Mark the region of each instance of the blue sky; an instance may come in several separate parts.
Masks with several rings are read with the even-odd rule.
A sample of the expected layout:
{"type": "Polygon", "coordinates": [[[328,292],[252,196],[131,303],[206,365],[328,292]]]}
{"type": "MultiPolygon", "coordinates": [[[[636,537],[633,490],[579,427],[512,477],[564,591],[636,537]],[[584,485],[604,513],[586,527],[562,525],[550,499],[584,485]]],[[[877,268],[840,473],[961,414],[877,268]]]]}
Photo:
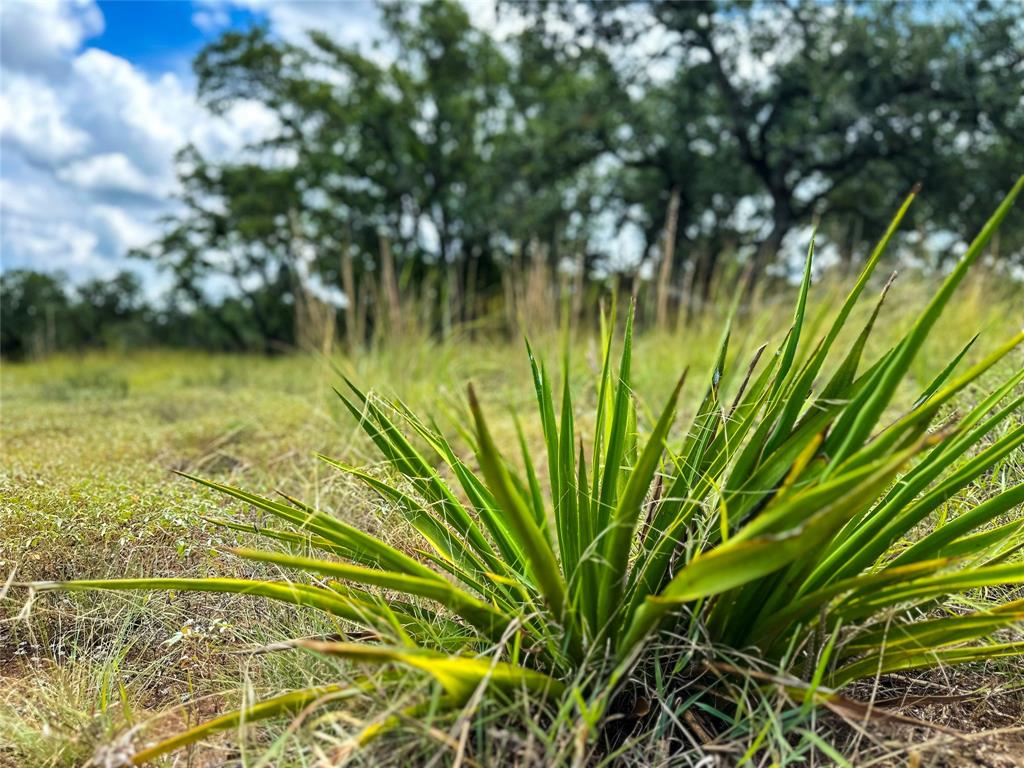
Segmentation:
{"type": "Polygon", "coordinates": [[[104,19],[104,28],[101,33],[85,40],[86,45],[102,49],[132,62],[138,67],[151,72],[177,71],[183,75],[188,73],[193,56],[221,30],[229,27],[243,28],[253,24],[265,24],[268,16],[262,11],[233,7],[223,8],[217,17],[209,10],[185,1],[173,0],[101,0],[96,4],[104,19]]]}
{"type": "Polygon", "coordinates": [[[247,143],[273,134],[277,121],[258,103],[242,103],[223,116],[211,116],[196,102],[191,60],[204,45],[228,29],[261,24],[283,39],[301,44],[310,28],[326,31],[342,42],[363,45],[379,33],[377,9],[370,1],[183,0],[1,0],[0,13],[0,267],[66,272],[72,280],[108,276],[126,266],[143,272],[152,293],[160,289],[156,274],[125,258],[128,250],[152,241],[160,232],[159,219],[175,210],[174,154],[188,142],[215,159],[229,157],[247,143]]]}

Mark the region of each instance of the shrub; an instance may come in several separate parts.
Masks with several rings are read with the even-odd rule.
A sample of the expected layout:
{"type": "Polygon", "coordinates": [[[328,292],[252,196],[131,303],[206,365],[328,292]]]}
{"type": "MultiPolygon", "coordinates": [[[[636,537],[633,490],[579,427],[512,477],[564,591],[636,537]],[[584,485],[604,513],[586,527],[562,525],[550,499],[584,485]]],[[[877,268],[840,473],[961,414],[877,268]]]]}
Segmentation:
{"type": "MultiPolygon", "coordinates": [[[[389,405],[351,384],[340,397],[395,472],[384,477],[323,457],[327,463],[364,481],[400,513],[421,538],[425,549],[410,554],[289,496],[277,501],[199,478],[192,479],[255,506],[287,525],[259,532],[288,550],[233,549],[240,558],[278,565],[296,574],[291,581],[170,578],[36,584],[38,588],[219,591],[257,595],[324,612],[364,630],[364,642],[297,641],[296,645],[361,662],[403,665],[435,678],[442,691],[441,708],[459,709],[477,690],[499,698],[524,690],[596,725],[661,630],[697,625],[714,644],[751,651],[770,662],[813,670],[812,687],[827,693],[852,681],[888,672],[1020,654],[1024,643],[999,642],[998,631],[1024,620],[1024,599],[969,613],[949,612],[925,618],[944,599],[986,586],[1024,583],[1024,564],[1012,558],[1024,544],[1024,520],[992,525],[1024,501],[1024,484],[1003,490],[982,503],[929,529],[923,523],[946,501],[975,481],[1024,443],[1024,425],[1008,426],[1024,400],[1019,368],[959,417],[934,426],[945,408],[1024,339],[1021,332],[959,375],[964,348],[924,390],[909,411],[883,424],[895,394],[945,306],[1024,186],[1022,178],[903,337],[868,366],[861,361],[888,283],[869,318],[842,355],[835,346],[913,195],[907,198],[820,342],[802,348],[811,265],[808,257],[790,332],[764,366],[758,350],[728,402],[723,394],[730,329],[726,329],[705,394],[681,440],[671,438],[681,380],[642,440],[630,384],[632,329],[628,319],[620,357],[614,366],[611,322],[602,331],[603,358],[590,443],[581,437],[567,372],[562,376],[560,402],[545,366],[529,351],[546,454],[533,456],[520,429],[515,461],[495,441],[478,397],[469,389],[470,423],[459,432],[475,458],[470,459],[436,426],[397,402],[389,405]]],[[[330,683],[268,700],[244,712],[248,720],[302,708],[341,688],[330,683]]],[[[138,763],[235,723],[244,713],[229,714],[136,754],[138,763]]],[[[360,732],[360,744],[400,721],[396,715],[360,732]]],[[[227,527],[251,532],[252,525],[219,519],[227,527]]]]}

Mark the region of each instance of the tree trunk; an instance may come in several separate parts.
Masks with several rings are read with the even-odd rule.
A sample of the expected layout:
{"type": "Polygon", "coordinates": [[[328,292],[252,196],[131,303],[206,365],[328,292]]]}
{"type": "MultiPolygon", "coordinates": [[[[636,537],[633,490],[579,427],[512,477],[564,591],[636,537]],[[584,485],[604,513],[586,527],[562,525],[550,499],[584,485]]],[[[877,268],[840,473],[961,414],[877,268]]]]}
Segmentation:
{"type": "Polygon", "coordinates": [[[664,330],[668,325],[668,294],[670,289],[677,229],[680,199],[679,189],[675,186],[672,190],[667,211],[662,252],[662,261],[660,267],[657,286],[656,303],[656,324],[658,328],[664,330]]]}
{"type": "Polygon", "coordinates": [[[846,247],[842,255],[843,259],[843,277],[846,278],[854,274],[854,263],[856,259],[856,253],[863,234],[863,217],[857,216],[855,220],[850,225],[846,247]]]}
{"type": "Polygon", "coordinates": [[[345,310],[345,336],[346,346],[350,352],[355,350],[363,341],[362,330],[359,326],[358,317],[358,307],[359,299],[357,295],[349,244],[346,240],[340,255],[342,287],[347,299],[345,310]]]}
{"type": "Polygon", "coordinates": [[[574,323],[578,326],[582,323],[584,303],[584,294],[587,282],[586,275],[585,243],[579,242],[577,248],[573,281],[572,310],[572,316],[574,323]]]}
{"type": "Polygon", "coordinates": [[[381,264],[381,279],[388,324],[388,329],[391,334],[401,333],[402,327],[402,315],[400,297],[394,265],[393,257],[387,237],[382,232],[379,237],[381,264]]]}
{"type": "Polygon", "coordinates": [[[476,318],[476,312],[479,265],[481,258],[480,249],[475,247],[467,252],[467,261],[463,307],[464,311],[463,321],[472,323],[476,318]]]}

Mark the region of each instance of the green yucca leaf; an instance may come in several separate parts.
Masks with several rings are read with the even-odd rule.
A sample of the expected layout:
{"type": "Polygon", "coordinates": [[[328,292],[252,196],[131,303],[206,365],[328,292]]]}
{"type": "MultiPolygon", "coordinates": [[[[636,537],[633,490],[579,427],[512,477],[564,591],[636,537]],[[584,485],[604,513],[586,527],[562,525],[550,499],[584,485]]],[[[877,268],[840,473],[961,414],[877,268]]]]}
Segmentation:
{"type": "Polygon", "coordinates": [[[631,581],[632,595],[627,613],[632,613],[641,600],[656,591],[663,584],[669,563],[678,546],[677,533],[684,528],[698,508],[701,498],[713,487],[721,467],[715,464],[727,443],[723,440],[716,445],[715,440],[723,434],[717,428],[723,422],[719,400],[719,388],[724,372],[731,331],[732,316],[736,308],[735,301],[719,345],[717,357],[711,372],[709,384],[688,435],[678,454],[669,453],[677,472],[665,481],[667,488],[664,498],[658,505],[642,540],[646,551],[634,570],[631,581]],[[719,449],[719,453],[712,453],[712,445],[719,449]]]}
{"type": "MultiPolygon", "coordinates": [[[[833,549],[804,585],[804,589],[860,571],[872,564],[895,542],[923,520],[935,509],[994,463],[1018,448],[1024,441],[1024,426],[1003,437],[976,457],[955,471],[933,490],[911,502],[924,486],[945,469],[945,461],[955,457],[959,452],[938,455],[943,461],[930,464],[920,473],[911,473],[905,480],[901,490],[871,513],[868,523],[853,532],[833,549]]],[[[925,550],[917,550],[927,557],[925,550]]]]}
{"type": "MultiPolygon", "coordinates": [[[[979,423],[982,417],[1008,393],[1024,376],[1019,375],[1013,377],[989,397],[984,400],[957,424],[956,434],[934,450],[903,478],[902,484],[888,493],[870,518],[862,518],[857,527],[864,532],[877,533],[892,510],[904,507],[931,483],[941,476],[965,453],[974,447],[1017,411],[1024,402],[1024,393],[979,423]]],[[[914,504],[931,503],[931,497],[948,497],[976,477],[978,471],[990,465],[1019,445],[1017,430],[1013,430],[987,449],[985,458],[977,457],[958,467],[924,498],[914,504]]]]}
{"type": "Polygon", "coordinates": [[[767,562],[778,561],[778,566],[765,570],[765,575],[791,563],[791,568],[764,582],[748,586],[737,597],[734,605],[722,600],[714,608],[709,619],[713,631],[720,631],[728,642],[733,642],[744,626],[754,623],[761,612],[773,610],[796,591],[796,586],[807,570],[814,553],[866,504],[870,503],[893,479],[906,462],[931,440],[922,440],[919,444],[867,467],[861,467],[837,478],[832,483],[807,489],[770,507],[752,523],[714,551],[726,550],[731,544],[758,540],[767,541],[790,532],[791,536],[782,547],[766,552],[767,562]]]}
{"type": "MultiPolygon", "coordinates": [[[[676,532],[688,523],[690,515],[697,511],[700,499],[711,490],[728,457],[728,442],[723,441],[720,454],[708,468],[708,473],[692,487],[680,479],[688,475],[682,467],[668,494],[670,499],[690,499],[685,506],[680,502],[664,504],[653,529],[661,534],[648,557],[643,561],[634,591],[630,612],[634,610],[638,601],[655,590],[676,546],[676,532]],[[673,512],[677,518],[669,524],[673,512]]],[[[826,389],[827,403],[812,411],[786,443],[766,458],[761,469],[737,491],[725,491],[722,505],[734,511],[734,518],[742,520],[758,498],[764,498],[764,491],[755,496],[747,487],[772,487],[787,472],[792,472],[793,463],[805,454],[835,413],[842,412],[841,393],[834,378],[826,389]]],[[[844,369],[852,376],[868,333],[881,304],[881,298],[871,318],[836,375],[841,376],[844,369]]],[[[760,393],[767,384],[767,375],[772,369],[766,369],[750,392],[750,398],[762,399],[760,393]]],[[[740,440],[753,422],[753,409],[745,425],[737,429],[733,439],[740,440]]],[[[769,432],[765,429],[751,438],[752,444],[764,439],[769,432]]],[[[870,371],[856,383],[862,387],[870,383],[870,371]]],[[[752,460],[753,454],[743,454],[738,461],[737,468],[748,458],[752,460]]],[[[721,350],[715,371],[720,370],[725,353],[721,350]]],[[[745,470],[734,468],[730,483],[737,473],[743,475],[745,470]]],[[[704,403],[709,403],[713,390],[709,390],[704,403]]]]}
{"type": "Polygon", "coordinates": [[[941,571],[949,567],[954,562],[950,556],[924,561],[879,571],[863,574],[830,584],[795,601],[790,600],[784,608],[774,612],[762,612],[750,628],[743,642],[761,645],[766,651],[775,646],[780,634],[798,627],[817,618],[821,608],[837,598],[864,593],[868,590],[876,590],[886,585],[941,571]]]}
{"type": "MultiPolygon", "coordinates": [[[[611,417],[606,434],[606,444],[601,468],[602,472],[600,492],[597,496],[597,509],[595,531],[602,532],[608,529],[612,514],[617,505],[619,482],[630,432],[632,392],[630,384],[630,369],[632,353],[633,320],[634,312],[632,305],[626,319],[626,326],[618,376],[614,389],[611,417]]],[[[595,463],[594,470],[596,480],[598,468],[595,463]]]]}
{"type": "MultiPolygon", "coordinates": [[[[493,496],[481,480],[456,453],[450,442],[444,438],[436,427],[428,428],[407,409],[403,409],[403,414],[406,421],[428,442],[451,469],[459,481],[468,499],[482,520],[505,561],[498,563],[506,574],[510,570],[521,571],[523,555],[514,537],[505,524],[493,496]]],[[[467,440],[472,444],[471,436],[463,433],[467,440]]]]}
{"type": "Polygon", "coordinates": [[[336,546],[344,549],[353,560],[370,565],[380,564],[397,571],[418,575],[427,575],[432,572],[420,563],[374,537],[331,516],[308,507],[299,508],[290,506],[229,486],[180,472],[183,477],[250,504],[294,525],[301,530],[308,530],[320,536],[336,546]]]}
{"type": "Polygon", "coordinates": [[[654,479],[660,458],[664,450],[664,442],[675,417],[676,405],[684,380],[680,377],[639,459],[633,467],[624,490],[617,503],[610,523],[611,528],[606,538],[604,578],[600,587],[599,616],[607,622],[620,607],[620,599],[624,591],[631,545],[633,541],[635,529],[640,517],[643,503],[654,479]]]}
{"type": "Polygon", "coordinates": [[[566,588],[549,542],[529,511],[515,486],[492,438],[474,392],[470,387],[469,392],[470,405],[476,424],[481,468],[494,495],[506,517],[508,525],[520,540],[527,557],[527,564],[555,616],[560,620],[565,617],[566,601],[566,588]]]}
{"type": "MultiPolygon", "coordinates": [[[[572,480],[571,476],[567,480],[561,471],[560,452],[560,439],[564,438],[572,441],[572,426],[566,426],[566,409],[571,420],[571,403],[563,400],[562,429],[561,437],[556,422],[551,383],[545,366],[536,358],[528,341],[526,347],[533,377],[542,431],[545,443],[549,480],[556,524],[556,535],[560,552],[564,555],[570,547],[565,538],[568,534],[564,523],[565,515],[561,513],[561,506],[565,501],[567,490],[572,480]]],[[[546,512],[538,518],[538,524],[546,524],[546,512]]],[[[568,388],[568,368],[563,373],[568,388]]]]}
{"type": "MultiPolygon", "coordinates": [[[[555,517],[557,524],[563,575],[567,583],[571,581],[580,561],[582,547],[594,536],[590,526],[591,519],[588,513],[581,514],[581,502],[587,486],[578,487],[574,484],[579,480],[575,459],[575,432],[573,406],[570,386],[568,353],[563,362],[563,383],[560,421],[557,450],[556,475],[551,481],[555,517]]],[[[589,499],[586,503],[589,512],[589,499]]]]}
{"type": "Polygon", "coordinates": [[[1024,341],[1024,329],[1013,336],[989,355],[952,382],[942,388],[929,398],[927,402],[899,419],[884,430],[869,443],[867,450],[861,452],[861,460],[869,460],[874,457],[883,455],[906,442],[908,434],[914,436],[925,430],[943,405],[950,401],[962,390],[985,374],[1024,341]]]}
{"type": "Polygon", "coordinates": [[[453,702],[464,703],[480,685],[487,685],[505,693],[512,693],[521,690],[546,696],[558,696],[564,689],[564,684],[540,672],[493,659],[452,656],[420,648],[390,647],[359,643],[346,643],[303,641],[296,645],[325,654],[338,656],[356,661],[377,664],[395,663],[422,671],[435,679],[445,690],[453,702]]]}
{"type": "Polygon", "coordinates": [[[327,540],[317,536],[267,528],[251,523],[243,523],[223,518],[202,517],[203,520],[213,525],[278,541],[308,549],[315,549],[331,553],[339,557],[349,557],[349,550],[332,544],[327,540]]]}
{"type": "Polygon", "coordinates": [[[574,554],[576,567],[568,572],[567,579],[576,586],[575,594],[581,599],[593,594],[591,583],[585,580],[593,572],[588,568],[581,568],[580,564],[585,560],[587,564],[600,543],[592,533],[591,524],[589,487],[588,483],[586,457],[581,440],[578,452],[576,494],[577,492],[576,512],[579,522],[579,531],[574,554]]]}
{"type": "Polygon", "coordinates": [[[911,457],[920,451],[927,443],[922,444],[872,464],[855,468],[848,472],[803,490],[783,497],[778,497],[750,523],[735,534],[734,540],[741,541],[768,534],[776,534],[796,529],[808,519],[844,499],[846,504],[858,508],[874,499],[878,489],[886,487],[886,482],[911,457]]]}
{"type": "Polygon", "coordinates": [[[920,669],[978,661],[986,661],[998,658],[1024,655],[1024,642],[1017,642],[948,649],[914,649],[870,656],[841,668],[832,675],[830,682],[836,688],[858,679],[909,669],[920,669]]]}
{"type": "Polygon", "coordinates": [[[716,358],[709,379],[708,387],[695,415],[694,420],[680,453],[685,463],[685,471],[681,471],[678,480],[678,487],[692,487],[695,480],[702,475],[702,471],[707,465],[708,448],[713,445],[719,424],[722,422],[720,396],[722,381],[726,374],[726,362],[732,331],[732,325],[739,297],[738,293],[736,300],[725,323],[716,358]]]}
{"type": "Polygon", "coordinates": [[[318,703],[325,704],[349,693],[359,692],[340,685],[323,685],[290,692],[264,700],[251,706],[228,713],[200,724],[134,754],[131,759],[132,765],[143,765],[150,762],[156,758],[180,748],[200,741],[212,735],[247,723],[299,712],[318,703]]]}
{"type": "MultiPolygon", "coordinates": [[[[385,498],[394,503],[408,521],[433,548],[440,554],[474,573],[484,573],[487,567],[474,550],[451,528],[433,514],[430,508],[391,485],[380,480],[365,472],[322,455],[318,454],[318,458],[330,465],[361,480],[385,498]]],[[[434,574],[428,569],[424,568],[416,574],[428,578],[434,574]]]]}
{"type": "Polygon", "coordinates": [[[1006,549],[1011,549],[1021,541],[1024,536],[1024,516],[1022,518],[994,528],[963,537],[943,547],[940,551],[941,556],[950,558],[965,557],[989,553],[1001,546],[1006,549]]]}
{"type": "MultiPolygon", "coordinates": [[[[601,347],[603,351],[601,372],[598,383],[591,466],[593,483],[591,496],[595,504],[599,496],[599,489],[602,452],[607,444],[610,425],[608,414],[611,410],[614,394],[612,380],[612,370],[613,362],[612,351],[614,336],[612,326],[616,317],[616,294],[613,293],[611,310],[607,317],[602,311],[600,315],[601,347]]],[[[590,514],[595,514],[597,509],[593,509],[590,514]]]]}
{"type": "Polygon", "coordinates": [[[934,378],[913,404],[913,408],[917,408],[927,402],[939,389],[948,379],[976,342],[980,337],[980,333],[974,335],[934,378]]]}
{"type": "MultiPolygon", "coordinates": [[[[749,474],[741,462],[745,459],[742,455],[730,474],[723,500],[733,512],[734,521],[738,524],[747,519],[757,506],[769,500],[775,489],[783,480],[797,460],[818,437],[847,406],[846,401],[840,396],[831,398],[829,402],[821,402],[819,407],[812,409],[783,442],[769,454],[760,457],[760,461],[749,474]]],[[[847,395],[853,395],[873,386],[878,368],[870,368],[850,385],[847,395]]],[[[762,430],[751,438],[752,442],[767,438],[767,430],[762,430]]]]}
{"type": "MultiPolygon", "coordinates": [[[[946,481],[944,488],[913,504],[908,504],[922,489],[945,469],[950,461],[967,450],[1014,411],[1007,407],[973,431],[969,431],[937,448],[932,461],[926,461],[919,467],[917,475],[911,474],[900,487],[891,492],[884,502],[869,515],[865,514],[857,528],[846,535],[823,559],[805,583],[802,591],[809,591],[832,579],[839,579],[868,567],[895,541],[959,488],[968,483],[996,459],[1017,448],[1016,437],[1005,438],[988,450],[986,456],[968,464],[946,481]],[[893,521],[893,513],[902,508],[900,516],[893,521]]],[[[994,364],[992,355],[948,387],[960,389],[994,364]]],[[[976,418],[969,418],[960,428],[976,423],[976,418]]],[[[932,401],[948,399],[944,394],[937,394],[932,401]]],[[[1005,345],[1000,351],[1004,354],[1012,347],[1005,345]]],[[[1004,395],[1009,389],[1000,389],[1004,395]]],[[[991,405],[987,400],[982,406],[991,405]]],[[[877,448],[870,451],[877,454],[877,448]]]]}
{"type": "Polygon", "coordinates": [[[811,236],[796,304],[794,320],[781,352],[780,362],[777,374],[769,394],[769,403],[773,404],[783,393],[793,366],[801,339],[811,278],[816,228],[811,236]]]}
{"type": "Polygon", "coordinates": [[[876,386],[866,391],[862,401],[854,404],[857,416],[841,439],[831,459],[830,467],[836,467],[863,443],[878,421],[913,359],[955,290],[972,264],[980,255],[1003,219],[1007,214],[1024,185],[1024,177],[1021,177],[985,225],[897,349],[895,356],[887,365],[876,386]]]}
{"type": "Polygon", "coordinates": [[[225,578],[170,578],[110,579],[106,580],[80,580],[65,582],[38,582],[31,585],[39,591],[58,590],[82,591],[103,590],[126,591],[186,591],[231,593],[264,597],[297,606],[314,608],[354,622],[380,628],[378,610],[374,606],[330,590],[298,583],[225,578]]]}
{"type": "Polygon", "coordinates": [[[437,575],[426,578],[309,558],[241,548],[230,548],[229,552],[246,559],[270,563],[292,569],[320,574],[360,584],[381,587],[437,601],[489,635],[499,637],[511,620],[500,611],[456,588],[437,575]]]}
{"type": "MultiPolygon", "coordinates": [[[[767,446],[769,451],[781,440],[794,424],[807,396],[827,357],[878,263],[918,193],[920,188],[915,187],[904,201],[869,257],[852,289],[847,296],[828,332],[795,383],[778,422],[775,433],[767,446]]],[[[861,338],[854,347],[858,359],[892,279],[883,288],[882,296],[861,338]]],[[[857,364],[854,359],[852,369],[843,370],[843,377],[852,380],[857,364]]],[[[826,393],[822,398],[834,396],[826,393]]],[[[839,370],[847,366],[847,361],[839,370]]]]}
{"type": "Polygon", "coordinates": [[[949,616],[908,625],[896,624],[871,632],[857,635],[854,641],[845,645],[842,654],[844,658],[855,656],[880,647],[885,654],[897,649],[922,649],[939,648],[985,637],[1001,629],[1024,622],[1024,601],[1019,600],[1000,606],[993,611],[977,612],[965,615],[949,616]]]}
{"type": "MultiPolygon", "coordinates": [[[[1024,482],[1001,493],[943,525],[909,548],[893,561],[893,566],[924,559],[937,553],[946,545],[966,534],[977,529],[1014,508],[1024,503],[1024,482]]],[[[1014,443],[1018,446],[1024,443],[1024,425],[1016,431],[1014,443]]]]}
{"type": "Polygon", "coordinates": [[[890,481],[899,469],[917,449],[912,447],[867,473],[857,476],[858,482],[827,504],[817,497],[801,500],[797,506],[804,521],[798,526],[778,533],[771,530],[771,525],[761,527],[762,533],[745,533],[746,528],[727,542],[699,555],[683,568],[657,597],[649,597],[638,609],[630,627],[619,648],[621,656],[627,654],[652,630],[673,605],[719,594],[743,585],[780,569],[804,552],[812,551],[840,527],[865,499],[871,498],[890,481]]]}
{"type": "Polygon", "coordinates": [[[526,471],[530,505],[537,525],[543,529],[547,526],[547,517],[546,506],[531,455],[520,420],[514,416],[514,421],[522,459],[526,471]]]}
{"type": "Polygon", "coordinates": [[[860,599],[852,600],[836,610],[848,619],[859,619],[869,616],[885,608],[902,604],[919,604],[939,597],[958,594],[983,587],[1020,584],[1024,582],[1024,563],[1008,563],[999,565],[972,568],[947,574],[941,574],[894,585],[885,589],[874,591],[860,599]]]}
{"type": "Polygon", "coordinates": [[[364,407],[366,415],[339,392],[335,391],[371,438],[394,465],[437,509],[443,521],[468,542],[493,571],[500,572],[503,568],[503,563],[494,553],[491,545],[463,506],[435,471],[416,450],[394,422],[363,393],[350,382],[346,381],[364,407]]]}
{"type": "Polygon", "coordinates": [[[895,272],[883,287],[867,321],[856,338],[849,351],[823,389],[820,395],[810,407],[809,413],[822,409],[824,404],[848,398],[863,356],[865,348],[877,321],[880,312],[895,278],[895,272]]]}

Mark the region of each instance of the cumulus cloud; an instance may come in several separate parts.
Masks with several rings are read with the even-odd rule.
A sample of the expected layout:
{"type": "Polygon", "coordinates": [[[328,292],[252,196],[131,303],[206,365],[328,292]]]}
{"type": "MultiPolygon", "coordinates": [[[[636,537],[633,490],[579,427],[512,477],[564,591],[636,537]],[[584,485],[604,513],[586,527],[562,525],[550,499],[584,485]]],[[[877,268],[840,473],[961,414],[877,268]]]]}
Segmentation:
{"type": "Polygon", "coordinates": [[[125,59],[82,44],[103,28],[102,14],[91,0],[60,3],[17,0],[3,1],[3,55],[0,85],[0,142],[3,160],[0,169],[0,250],[3,268],[63,269],[73,277],[107,275],[125,266],[125,252],[152,239],[158,232],[156,220],[174,209],[173,195],[177,188],[174,170],[174,154],[188,142],[215,157],[226,157],[249,141],[268,136],[277,128],[274,116],[258,104],[242,104],[224,116],[211,116],[196,102],[193,85],[172,73],[149,75],[125,59]]]}
{"type": "Polygon", "coordinates": [[[89,136],[85,131],[73,124],[55,89],[41,88],[35,79],[11,72],[4,72],[0,103],[0,135],[36,163],[53,165],[86,149],[89,143],[89,136]]]}
{"type": "Polygon", "coordinates": [[[125,154],[119,152],[94,155],[74,162],[58,170],[56,175],[60,179],[82,189],[100,192],[121,192],[141,194],[151,194],[157,188],[151,187],[146,177],[125,154]]]}
{"type": "Polygon", "coordinates": [[[103,29],[103,16],[92,0],[74,0],[70,3],[59,0],[6,0],[0,6],[0,61],[6,70],[37,72],[60,75],[67,62],[67,57],[76,51],[86,38],[100,33],[103,29]]]}

